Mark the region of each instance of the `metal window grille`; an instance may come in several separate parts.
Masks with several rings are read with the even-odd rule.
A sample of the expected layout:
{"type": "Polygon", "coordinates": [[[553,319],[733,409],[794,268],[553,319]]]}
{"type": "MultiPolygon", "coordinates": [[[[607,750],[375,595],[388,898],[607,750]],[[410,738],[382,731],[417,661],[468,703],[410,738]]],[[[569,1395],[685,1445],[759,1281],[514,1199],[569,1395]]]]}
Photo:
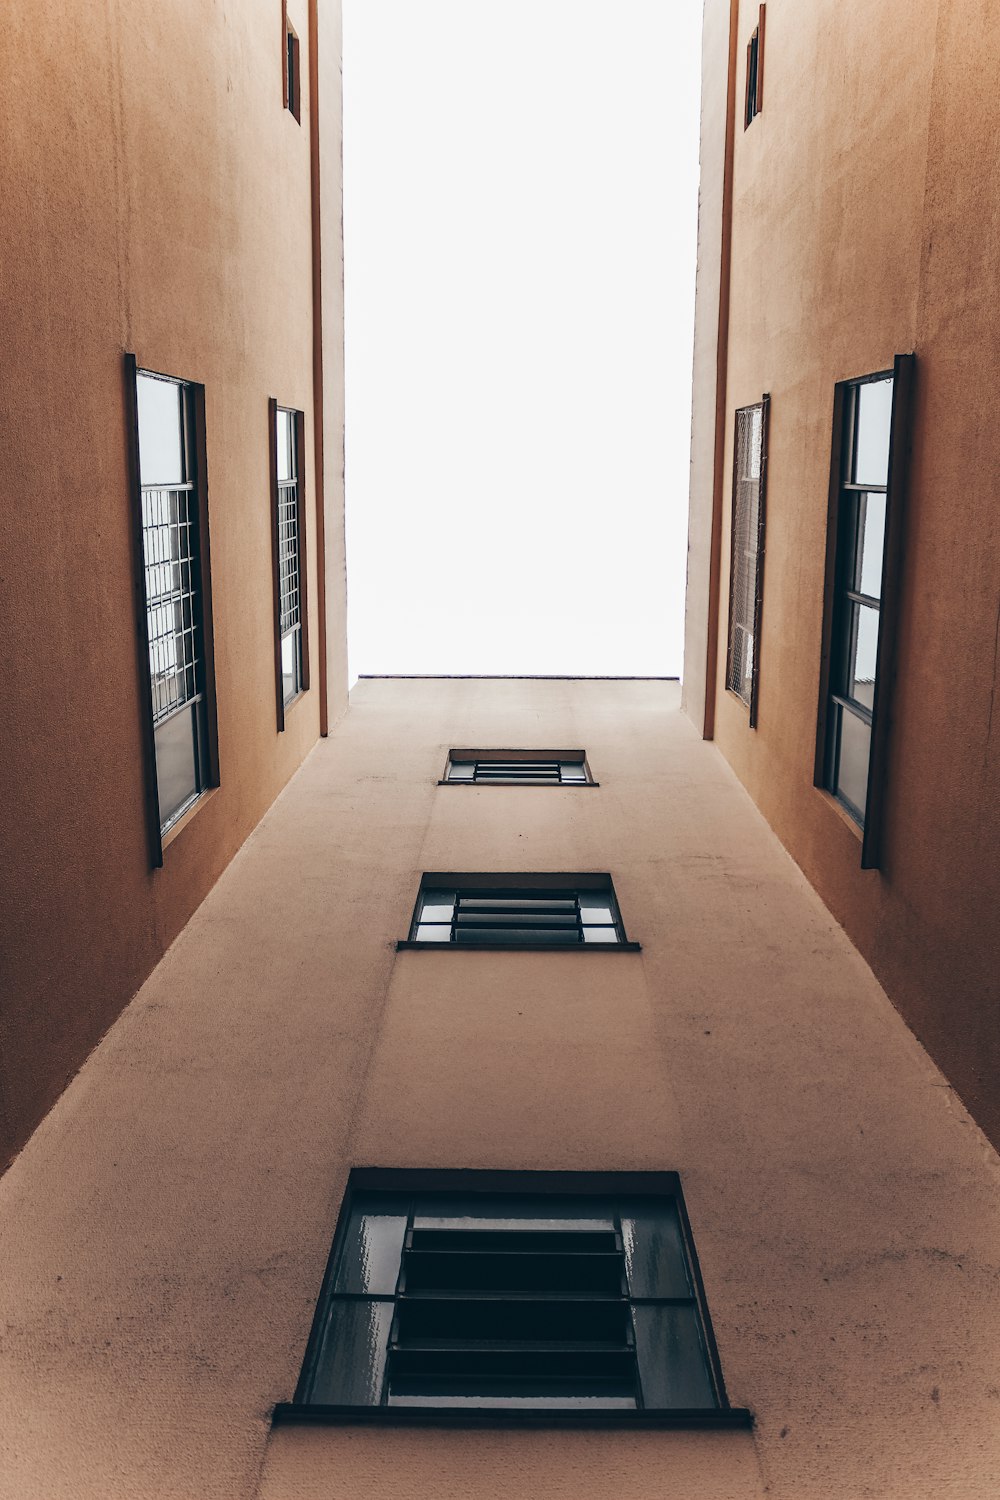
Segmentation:
{"type": "Polygon", "coordinates": [[[305,688],[302,593],[302,514],[299,469],[298,438],[299,414],[284,408],[275,407],[276,499],[275,507],[278,637],[282,706],[286,706],[305,688]]]}
{"type": "Polygon", "coordinates": [[[679,1190],[654,1192],[609,1190],[588,1196],[573,1180],[560,1193],[524,1191],[527,1174],[489,1174],[509,1179],[509,1186],[478,1192],[466,1172],[457,1191],[451,1173],[434,1192],[357,1190],[354,1181],[380,1177],[370,1171],[352,1176],[296,1399],[298,1406],[337,1408],[345,1417],[358,1408],[471,1408],[713,1413],[730,1411],[698,1286],[679,1190]]]}
{"type": "Polygon", "coordinates": [[[759,636],[762,607],[767,435],[769,398],[765,397],[762,402],[736,411],[732,513],[729,635],[727,661],[727,687],[743,700],[751,710],[751,727],[756,724],[756,698],[759,669],[759,636]]]}
{"type": "Polygon", "coordinates": [[[192,482],[169,488],[142,486],[142,529],[146,609],[154,725],[162,721],[183,705],[199,699],[201,691],[199,533],[198,502],[192,482]]]}
{"type": "Polygon", "coordinates": [[[518,888],[506,886],[500,888],[468,887],[452,891],[430,886],[422,888],[411,932],[412,941],[487,946],[571,946],[596,943],[617,944],[626,941],[613,891],[610,887],[600,890],[518,888]]]}
{"type": "Polygon", "coordinates": [[[576,785],[587,784],[588,778],[584,761],[550,758],[540,755],[535,759],[490,757],[470,760],[452,757],[449,761],[447,780],[479,784],[502,783],[523,783],[553,785],[576,785]]]}

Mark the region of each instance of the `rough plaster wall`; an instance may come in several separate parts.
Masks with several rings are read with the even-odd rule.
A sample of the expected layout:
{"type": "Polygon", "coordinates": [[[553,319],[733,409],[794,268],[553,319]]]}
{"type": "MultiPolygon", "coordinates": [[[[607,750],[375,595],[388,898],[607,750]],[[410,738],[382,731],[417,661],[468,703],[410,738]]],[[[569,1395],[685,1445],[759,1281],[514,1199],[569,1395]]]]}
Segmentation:
{"type": "MultiPolygon", "coordinates": [[[[748,732],[745,707],[723,689],[729,571],[729,485],[725,490],[716,740],[779,835],[874,967],[890,994],[994,1140],[1000,1140],[1000,1037],[998,1033],[1000,776],[995,718],[1000,540],[994,490],[1000,451],[994,414],[994,379],[1000,322],[997,309],[1000,110],[992,84],[1000,42],[1000,14],[983,0],[962,7],[908,0],[873,8],[859,0],[818,0],[810,7],[768,0],[764,111],[736,141],[728,408],[772,395],[758,729],[748,732]],[[833,391],[835,381],[890,367],[895,353],[916,350],[913,462],[907,504],[903,588],[881,872],[861,872],[857,829],[813,783],[833,391]]],[[[743,0],[741,38],[755,25],[757,6],[743,0]]],[[[732,473],[731,429],[725,473],[732,473]]]]}
{"type": "MultiPolygon", "coordinates": [[[[267,397],[305,410],[307,455],[312,445],[309,135],[282,106],[280,17],[272,0],[210,6],[191,0],[7,0],[0,23],[4,83],[0,103],[5,208],[0,235],[4,344],[2,487],[7,500],[0,522],[5,651],[0,732],[0,799],[12,811],[0,827],[0,909],[5,913],[0,1031],[1,1161],[15,1151],[166,948],[316,739],[317,692],[294,706],[282,737],[275,731],[267,397]],[[122,360],[126,349],[151,369],[205,383],[221,786],[168,848],[163,871],[150,872],[146,838],[122,360]]],[[[331,74],[325,106],[327,119],[339,117],[339,72],[331,74]]],[[[300,38],[307,36],[305,0],[289,0],[300,38]]],[[[338,167],[327,171],[328,199],[339,195],[338,167]]],[[[313,583],[309,619],[315,655],[317,616],[313,583]]]]}
{"type": "Polygon", "coordinates": [[[0,1184],[1,1283],[0,1494],[7,1500],[248,1500],[258,1492],[268,1500],[379,1500],[402,1489],[416,1500],[628,1494],[646,1500],[673,1493],[710,1500],[842,1500],[993,1500],[999,1464],[998,1160],[718,755],[679,710],[677,686],[645,683],[363,682],[336,734],[319,745],[0,1184]],[[757,1411],[756,1433],[278,1430],[268,1442],[269,1408],[293,1393],[347,1172],[351,1165],[677,1168],[682,1176],[731,1400],[757,1411]],[[423,868],[610,869],[640,954],[394,954],[394,940],[405,932],[423,868]],[[583,744],[601,784],[598,790],[436,787],[449,744],[583,744]]]}
{"type": "Polygon", "coordinates": [[[692,396],[692,420],[682,705],[700,731],[704,720],[709,609],[709,575],[714,472],[716,380],[717,371],[723,201],[723,181],[729,45],[729,0],[705,0],[702,54],[702,98],[696,294],[692,396]]]}

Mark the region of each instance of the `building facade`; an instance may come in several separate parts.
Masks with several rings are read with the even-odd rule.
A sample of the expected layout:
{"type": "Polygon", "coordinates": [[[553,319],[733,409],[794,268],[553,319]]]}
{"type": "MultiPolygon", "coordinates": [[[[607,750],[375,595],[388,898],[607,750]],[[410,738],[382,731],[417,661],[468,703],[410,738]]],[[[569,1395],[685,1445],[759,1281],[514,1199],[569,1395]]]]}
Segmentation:
{"type": "Polygon", "coordinates": [[[3,912],[0,1157],[11,1158],[168,947],[308,751],[346,705],[343,473],[340,25],[338,4],[257,0],[232,8],[179,1],[13,4],[2,16],[4,180],[8,206],[0,236],[4,281],[4,613],[3,818],[0,899],[3,912]],[[277,472],[269,401],[296,415],[298,479],[284,526],[284,588],[275,580],[277,472]],[[278,723],[276,593],[285,604],[285,652],[304,643],[310,677],[278,723]]]}
{"type": "Polygon", "coordinates": [[[991,406],[998,314],[993,290],[1000,267],[996,225],[998,112],[989,83],[1000,43],[1000,18],[987,3],[848,4],[710,0],[706,7],[700,222],[685,683],[686,710],[726,757],[777,834],[864,955],[894,1002],[995,1144],[1000,1137],[997,904],[1000,897],[1000,746],[994,709],[1000,605],[1000,533],[993,493],[1000,452],[991,406]],[[766,449],[751,454],[738,434],[764,416],[766,449]]]}

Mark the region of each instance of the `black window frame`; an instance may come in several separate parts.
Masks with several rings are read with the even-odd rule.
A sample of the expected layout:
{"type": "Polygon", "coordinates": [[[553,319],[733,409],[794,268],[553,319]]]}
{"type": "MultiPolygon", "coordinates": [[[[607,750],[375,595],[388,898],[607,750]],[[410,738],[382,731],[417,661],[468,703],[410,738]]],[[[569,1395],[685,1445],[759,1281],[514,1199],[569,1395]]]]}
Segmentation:
{"type": "Polygon", "coordinates": [[[765,19],[766,5],[762,2],[759,7],[758,24],[752,34],[747,47],[745,90],[744,129],[748,128],[754,119],[762,112],[763,102],[763,80],[765,19]]]}
{"type": "Polygon", "coordinates": [[[132,514],[133,561],[139,694],[144,752],[145,805],[150,861],[153,868],[162,868],[165,848],[211,790],[220,785],[215,678],[204,385],[140,366],[134,353],[124,354],[125,413],[132,514]],[[147,572],[158,565],[147,558],[147,517],[152,495],[185,494],[196,519],[188,525],[191,555],[184,560],[190,576],[181,607],[189,619],[186,628],[195,646],[190,667],[194,690],[164,711],[155,704],[151,653],[150,610],[163,607],[162,596],[147,594],[147,572]],[[180,484],[143,484],[139,441],[138,378],[158,379],[179,389],[183,480],[180,484]],[[162,822],[160,817],[156,737],[157,729],[187,710],[191,713],[196,787],[195,795],[162,822]]]}
{"type": "Polygon", "coordinates": [[[503,951],[616,953],[641,951],[641,944],[628,940],[611,874],[587,872],[424,872],[420,881],[407,938],[396,942],[397,951],[415,950],[445,952],[503,951]],[[439,893],[453,894],[452,917],[422,920],[426,896],[439,893]],[[609,909],[610,920],[585,922],[581,905],[588,895],[599,898],[600,906],[609,909]],[[448,930],[449,936],[438,941],[422,939],[416,935],[421,926],[448,930]],[[467,930],[497,929],[496,938],[457,938],[462,926],[467,930]],[[521,936],[506,940],[499,935],[504,930],[522,933],[532,928],[539,934],[533,941],[521,936]],[[615,931],[614,940],[586,940],[587,931],[615,931]],[[556,913],[545,909],[551,903],[559,905],[556,913]],[[532,908],[532,903],[544,903],[543,909],[532,908]],[[500,909],[489,912],[491,904],[498,903],[500,909]]]}
{"type": "Polygon", "coordinates": [[[585,751],[581,749],[506,749],[450,748],[443,776],[438,784],[444,786],[550,786],[563,787],[598,786],[591,774],[585,751]],[[471,773],[455,774],[455,767],[472,767],[471,773]],[[579,773],[568,771],[570,767],[579,769],[579,773]]]}
{"type": "Polygon", "coordinates": [[[280,405],[275,398],[269,398],[268,407],[272,552],[272,582],[274,629],[274,660],[277,731],[284,732],[287,712],[309,691],[310,681],[306,515],[306,483],[302,457],[305,450],[304,413],[294,408],[280,405]],[[280,412],[290,417],[292,477],[286,480],[280,479],[278,459],[278,418],[280,412]],[[287,637],[292,639],[294,691],[286,698],[284,689],[283,646],[287,637]],[[295,606],[289,601],[289,584],[294,577],[295,606]],[[290,546],[294,516],[294,569],[290,546]],[[288,617],[293,614],[297,617],[289,624],[288,617]]]}
{"type": "Polygon", "coordinates": [[[881,857],[901,581],[905,506],[910,444],[910,418],[915,362],[913,354],[896,355],[891,368],[837,383],[835,387],[819,703],[814,783],[841,806],[862,837],[861,868],[878,869],[881,857]],[[860,391],[865,385],[893,380],[886,482],[883,487],[855,479],[854,458],[860,391]],[[838,791],[840,728],[843,713],[850,713],[869,728],[869,752],[864,813],[838,791]],[[860,507],[869,492],[886,495],[880,597],[863,594],[858,586],[859,568],[860,507]],[[870,709],[848,691],[855,629],[854,613],[862,609],[877,610],[879,618],[875,673],[870,709]]]}
{"type": "Polygon", "coordinates": [[[729,604],[726,673],[726,689],[749,708],[749,728],[756,729],[758,716],[766,527],[766,506],[770,397],[766,392],[759,402],[736,410],[734,420],[733,481],[732,487],[729,604]],[[752,430],[754,417],[758,412],[760,416],[760,444],[757,456],[758,475],[742,472],[741,459],[749,453],[742,429],[749,425],[752,430]],[[749,689],[745,694],[737,684],[746,683],[745,656],[747,649],[752,653],[749,689]],[[751,608],[740,610],[740,596],[751,608]],[[749,487],[755,483],[755,495],[751,496],[749,487]]]}
{"type": "Polygon", "coordinates": [[[287,8],[287,0],[282,1],[282,53],[283,105],[290,113],[297,123],[301,124],[301,50],[298,36],[288,19],[287,8]]]}
{"type": "MultiPolygon", "coordinates": [[[[730,1405],[678,1172],[491,1171],[355,1168],[349,1174],[294,1398],[273,1408],[273,1422],[381,1422],[390,1425],[513,1426],[602,1426],[751,1427],[753,1414],[747,1409],[730,1405]],[[590,1203],[601,1217],[612,1216],[615,1227],[615,1252],[606,1258],[621,1264],[621,1280],[617,1286],[582,1286],[579,1291],[561,1291],[559,1278],[547,1279],[546,1291],[536,1294],[540,1333],[554,1335],[556,1359],[567,1335],[572,1340],[573,1320],[567,1316],[567,1301],[585,1319],[599,1302],[616,1317],[624,1314],[626,1338],[633,1354],[632,1387],[636,1404],[590,1405],[433,1405],[417,1389],[420,1404],[390,1404],[391,1363],[407,1352],[399,1335],[401,1309],[407,1300],[412,1314],[416,1298],[430,1296],[432,1303],[455,1296],[481,1304],[483,1283],[450,1269],[430,1292],[408,1287],[407,1258],[414,1255],[414,1215],[422,1209],[442,1214],[450,1206],[460,1215],[473,1199],[488,1222],[487,1235],[502,1234],[506,1207],[509,1224],[519,1222],[518,1203],[542,1204],[564,1222],[585,1218],[590,1203]],[[341,1404],[313,1400],[317,1387],[325,1393],[326,1332],[337,1309],[349,1301],[392,1304],[377,1399],[341,1404]],[[692,1372],[711,1400],[697,1406],[644,1405],[648,1373],[656,1380],[658,1353],[635,1318],[634,1308],[654,1303],[690,1309],[689,1369],[682,1369],[681,1381],[690,1381],[692,1372]],[[393,1291],[373,1287],[368,1279],[361,1290],[337,1284],[345,1248],[349,1246],[353,1208],[364,1209],[362,1195],[384,1194],[386,1209],[398,1200],[393,1236],[399,1241],[399,1270],[391,1246],[383,1272],[393,1291]],[[653,1295],[631,1283],[622,1244],[622,1207],[631,1215],[639,1204],[647,1207],[654,1223],[665,1213],[673,1224],[668,1243],[657,1242],[653,1295]],[[549,1328],[553,1301],[562,1304],[549,1328]],[[692,1343],[697,1345],[697,1359],[691,1358],[692,1343]]],[[[505,1330],[501,1356],[513,1362],[508,1394],[523,1400],[524,1369],[518,1369],[536,1342],[530,1335],[511,1338],[502,1311],[496,1321],[505,1330]]],[[[458,1377],[451,1375],[451,1385],[465,1379],[475,1385],[475,1361],[483,1342],[466,1333],[469,1320],[464,1316],[456,1320],[462,1332],[459,1362],[471,1355],[473,1361],[458,1377]]],[[[523,1297],[500,1277],[501,1290],[484,1294],[502,1308],[520,1303],[523,1323],[529,1324],[523,1297]]],[[[626,1379],[620,1349],[608,1356],[604,1342],[591,1353],[600,1362],[603,1356],[618,1359],[619,1379],[626,1379]]],[[[430,1247],[440,1269],[453,1242],[430,1247]]],[[[427,1379],[432,1397],[435,1378],[432,1370],[417,1371],[416,1385],[427,1379]]],[[[554,1269],[561,1275],[566,1259],[556,1246],[554,1269]]],[[[485,1358],[496,1362],[497,1344],[487,1340],[485,1358]]],[[[541,1242],[532,1235],[518,1253],[530,1252],[541,1242]]],[[[615,1266],[602,1268],[600,1282],[618,1275],[615,1266]]],[[[454,1364],[453,1345],[449,1342],[443,1357],[454,1364]]],[[[496,1255],[496,1245],[473,1248],[496,1255]]],[[[455,1233],[455,1227],[437,1232],[437,1238],[455,1233]]],[[[402,1379],[413,1382],[412,1367],[402,1379]]],[[[554,1232],[539,1225],[543,1237],[554,1232]]]]}

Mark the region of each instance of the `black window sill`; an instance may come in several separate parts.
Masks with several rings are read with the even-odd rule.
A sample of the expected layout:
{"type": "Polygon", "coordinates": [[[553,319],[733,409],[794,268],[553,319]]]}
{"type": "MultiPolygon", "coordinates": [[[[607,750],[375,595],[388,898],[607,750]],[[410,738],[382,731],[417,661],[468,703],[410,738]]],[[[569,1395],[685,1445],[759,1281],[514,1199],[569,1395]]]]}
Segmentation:
{"type": "Polygon", "coordinates": [[[397,940],[396,952],[410,950],[447,952],[466,951],[515,952],[529,951],[535,953],[553,952],[624,953],[641,952],[641,943],[626,941],[615,943],[584,943],[578,942],[514,943],[464,942],[460,943],[408,940],[397,940]]]}
{"type": "Polygon", "coordinates": [[[272,1425],[312,1424],[317,1425],[368,1424],[395,1426],[473,1427],[647,1427],[689,1429],[752,1429],[754,1414],[747,1408],[703,1409],[663,1409],[584,1411],[579,1409],[513,1409],[347,1406],[280,1403],[273,1408],[272,1425]]]}

